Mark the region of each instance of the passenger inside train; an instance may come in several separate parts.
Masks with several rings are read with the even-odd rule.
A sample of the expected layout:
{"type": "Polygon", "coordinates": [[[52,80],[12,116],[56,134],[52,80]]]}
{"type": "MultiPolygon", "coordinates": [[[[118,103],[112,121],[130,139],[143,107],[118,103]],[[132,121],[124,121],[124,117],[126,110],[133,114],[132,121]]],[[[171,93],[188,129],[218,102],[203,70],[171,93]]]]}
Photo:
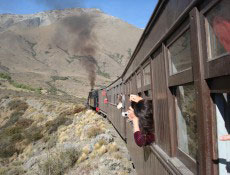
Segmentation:
{"type": "Polygon", "coordinates": [[[133,126],[134,138],[137,145],[141,147],[144,146],[149,145],[156,140],[153,132],[153,127],[152,108],[152,101],[150,100],[146,100],[139,96],[135,95],[130,95],[131,106],[129,107],[128,114],[129,119],[133,122],[133,126]]]}

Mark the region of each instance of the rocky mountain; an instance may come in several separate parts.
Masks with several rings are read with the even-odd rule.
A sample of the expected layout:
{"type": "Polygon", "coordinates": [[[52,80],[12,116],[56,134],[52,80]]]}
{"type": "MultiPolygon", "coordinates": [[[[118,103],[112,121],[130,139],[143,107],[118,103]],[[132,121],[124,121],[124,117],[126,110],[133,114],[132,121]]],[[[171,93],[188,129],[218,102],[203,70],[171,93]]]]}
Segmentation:
{"type": "MultiPolygon", "coordinates": [[[[86,97],[88,91],[90,90],[91,86],[97,88],[107,85],[121,74],[133,51],[143,31],[115,17],[110,16],[97,9],[88,9],[79,8],[75,9],[55,10],[29,15],[22,15],[4,14],[0,15],[0,72],[9,75],[14,82],[35,88],[40,88],[45,93],[62,94],[66,94],[79,97],[86,97]]],[[[0,88],[10,88],[12,84],[1,82],[0,88]]]]}

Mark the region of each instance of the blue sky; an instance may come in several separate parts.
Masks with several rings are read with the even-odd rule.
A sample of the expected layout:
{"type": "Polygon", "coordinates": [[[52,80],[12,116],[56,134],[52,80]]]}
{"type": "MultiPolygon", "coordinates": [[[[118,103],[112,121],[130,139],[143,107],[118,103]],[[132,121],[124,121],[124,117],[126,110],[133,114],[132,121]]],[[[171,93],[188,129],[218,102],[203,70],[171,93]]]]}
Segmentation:
{"type": "Polygon", "coordinates": [[[43,11],[56,9],[71,8],[77,7],[90,8],[99,8],[104,12],[110,15],[115,16],[131,24],[140,28],[144,28],[146,25],[153,11],[158,0],[143,0],[145,1],[137,0],[0,0],[0,14],[4,13],[23,14],[31,14],[43,11]]]}

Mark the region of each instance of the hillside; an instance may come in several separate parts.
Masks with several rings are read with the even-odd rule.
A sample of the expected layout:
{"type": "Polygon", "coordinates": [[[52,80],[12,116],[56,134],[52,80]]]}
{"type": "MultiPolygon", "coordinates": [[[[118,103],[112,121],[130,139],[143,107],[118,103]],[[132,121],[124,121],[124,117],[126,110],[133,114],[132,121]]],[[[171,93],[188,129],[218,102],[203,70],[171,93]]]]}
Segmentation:
{"type": "MultiPolygon", "coordinates": [[[[22,15],[4,14],[0,15],[0,71],[11,76],[12,80],[18,83],[30,86],[30,87],[43,89],[43,93],[62,95],[70,95],[78,97],[86,97],[91,86],[97,88],[107,85],[121,74],[129,58],[137,43],[142,31],[127,23],[115,17],[110,16],[97,9],[79,9],[54,10],[31,15],[22,15]]],[[[0,82],[0,88],[12,88],[5,82],[0,82]]]]}
{"type": "Polygon", "coordinates": [[[57,175],[63,174],[68,175],[116,175],[125,175],[129,174],[134,175],[136,174],[131,161],[124,141],[120,137],[113,127],[106,119],[92,111],[85,108],[82,104],[69,102],[69,100],[57,100],[53,98],[34,96],[29,93],[16,94],[12,91],[0,90],[0,175],[50,175],[48,174],[57,175]]]}

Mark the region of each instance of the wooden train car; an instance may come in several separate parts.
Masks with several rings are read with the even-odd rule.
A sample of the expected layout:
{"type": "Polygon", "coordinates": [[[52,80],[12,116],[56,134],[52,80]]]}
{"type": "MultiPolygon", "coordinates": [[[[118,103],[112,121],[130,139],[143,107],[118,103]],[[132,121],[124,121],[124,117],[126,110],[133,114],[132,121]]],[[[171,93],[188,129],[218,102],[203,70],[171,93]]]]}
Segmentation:
{"type": "Polygon", "coordinates": [[[126,142],[137,172],[140,175],[192,174],[211,175],[225,175],[230,174],[230,145],[229,141],[224,142],[219,140],[219,136],[230,133],[230,9],[230,0],[160,0],[157,5],[127,66],[121,77],[104,89],[98,90],[98,106],[101,112],[105,114],[126,142]],[[128,99],[130,94],[138,94],[144,98],[153,100],[153,109],[154,129],[156,137],[156,141],[150,146],[141,148],[134,143],[132,124],[121,116],[121,112],[127,110],[130,104],[128,99]],[[121,109],[116,109],[117,101],[117,95],[121,94],[125,96],[125,107],[121,109]]]}

